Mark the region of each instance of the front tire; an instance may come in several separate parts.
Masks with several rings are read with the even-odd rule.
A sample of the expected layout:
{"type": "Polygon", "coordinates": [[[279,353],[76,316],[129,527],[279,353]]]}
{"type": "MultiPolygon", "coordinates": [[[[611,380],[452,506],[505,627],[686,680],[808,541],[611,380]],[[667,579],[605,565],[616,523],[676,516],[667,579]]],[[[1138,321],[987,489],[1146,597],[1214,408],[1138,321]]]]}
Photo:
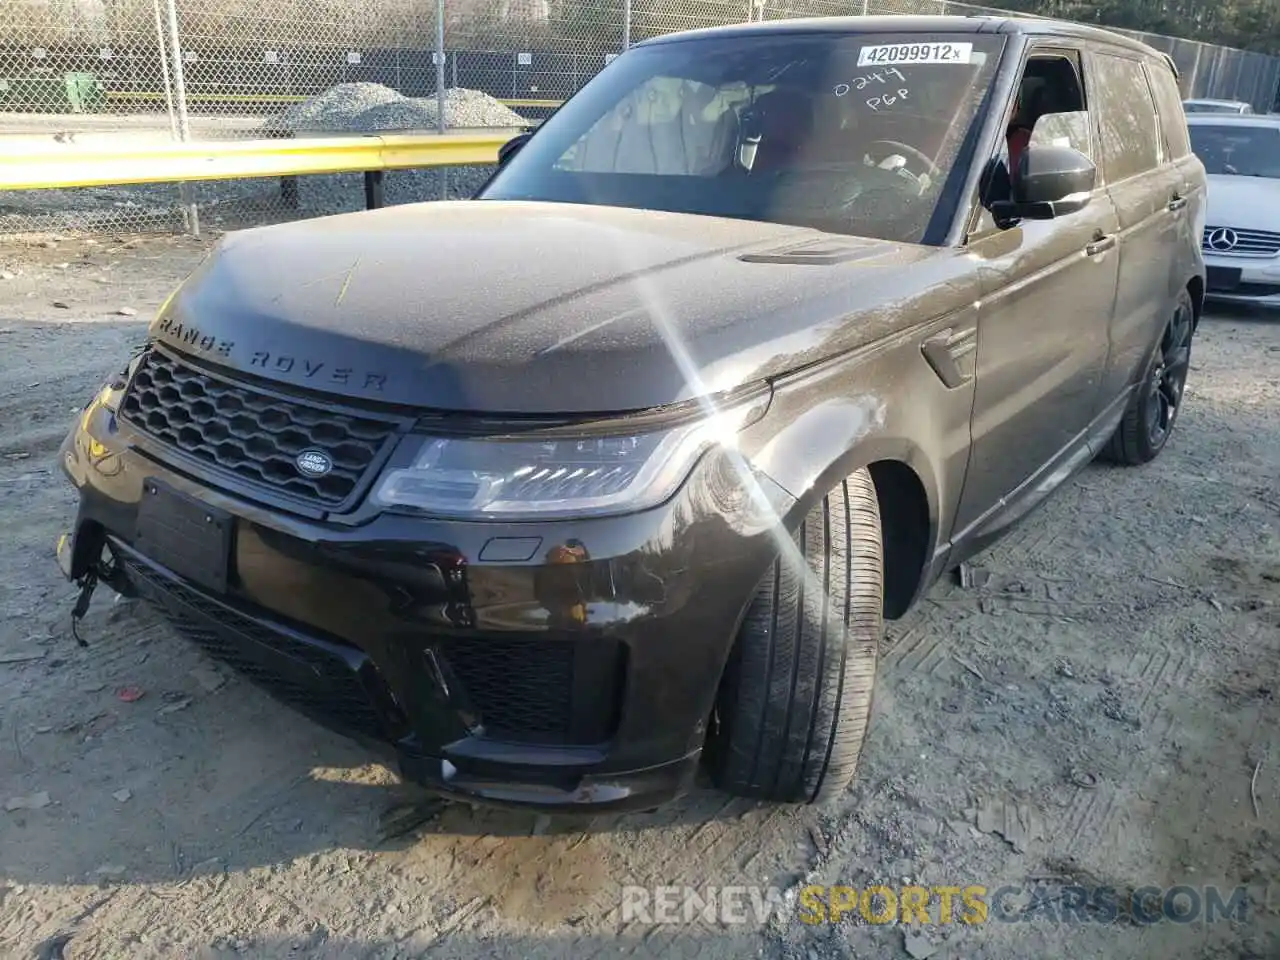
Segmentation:
{"type": "Polygon", "coordinates": [[[878,648],[883,626],[883,548],[877,496],[870,473],[863,468],[847,478],[810,511],[757,589],[729,660],[717,703],[716,720],[708,750],[712,778],[719,788],[735,795],[786,803],[823,803],[843,792],[855,773],[869,721],[878,648]]]}
{"type": "Polygon", "coordinates": [[[1143,378],[1135,392],[1115,433],[1099,455],[1100,459],[1123,465],[1137,466],[1155,459],[1167,443],[1181,408],[1189,366],[1194,324],[1194,308],[1189,291],[1182,290],[1174,312],[1160,340],[1155,346],[1144,370],[1143,378]]]}

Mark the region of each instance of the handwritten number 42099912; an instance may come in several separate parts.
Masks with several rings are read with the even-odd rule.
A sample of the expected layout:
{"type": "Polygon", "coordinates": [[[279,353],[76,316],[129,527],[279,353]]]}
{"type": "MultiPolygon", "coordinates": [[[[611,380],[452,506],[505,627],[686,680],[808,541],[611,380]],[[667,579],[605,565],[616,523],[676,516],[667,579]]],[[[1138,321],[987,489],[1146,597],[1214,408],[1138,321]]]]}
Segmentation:
{"type": "MultiPolygon", "coordinates": [[[[906,78],[897,68],[890,68],[854,78],[848,83],[838,83],[833,90],[835,97],[843,97],[852,92],[860,92],[875,84],[888,85],[894,77],[905,84],[906,78]]],[[[909,97],[909,88],[897,88],[893,93],[884,92],[867,99],[866,103],[873,111],[877,111],[882,107],[886,107],[909,97]]]]}

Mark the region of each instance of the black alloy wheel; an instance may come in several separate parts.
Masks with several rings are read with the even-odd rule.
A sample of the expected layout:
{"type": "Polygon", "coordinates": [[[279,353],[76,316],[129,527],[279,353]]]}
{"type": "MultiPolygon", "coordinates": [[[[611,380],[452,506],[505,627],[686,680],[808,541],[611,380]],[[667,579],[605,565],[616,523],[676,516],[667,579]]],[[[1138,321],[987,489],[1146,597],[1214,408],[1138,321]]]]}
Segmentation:
{"type": "Polygon", "coordinates": [[[1149,400],[1147,406],[1147,434],[1150,447],[1158,450],[1167,440],[1179,411],[1188,374],[1193,324],[1193,314],[1190,303],[1180,303],[1163,336],[1159,356],[1148,383],[1149,400]]]}
{"type": "Polygon", "coordinates": [[[1179,296],[1172,315],[1149,358],[1144,378],[1133,395],[1118,427],[1099,457],[1119,464],[1140,465],[1153,460],[1167,443],[1183,404],[1195,325],[1194,307],[1189,292],[1183,290],[1179,296]]]}

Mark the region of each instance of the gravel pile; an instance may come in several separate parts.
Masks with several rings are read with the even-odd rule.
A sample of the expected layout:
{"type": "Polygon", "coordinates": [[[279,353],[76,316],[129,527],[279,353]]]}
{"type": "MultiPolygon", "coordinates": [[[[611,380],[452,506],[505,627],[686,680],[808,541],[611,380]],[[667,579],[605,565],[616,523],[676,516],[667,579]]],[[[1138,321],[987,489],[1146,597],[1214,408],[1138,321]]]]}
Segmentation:
{"type": "Polygon", "coordinates": [[[350,125],[360,113],[382,104],[405,99],[394,89],[375,83],[344,83],[333,87],[307,100],[290,107],[277,117],[269,119],[265,125],[272,130],[294,132],[320,130],[343,130],[358,129],[350,125]]]}
{"type": "MultiPolygon", "coordinates": [[[[481,91],[462,88],[448,88],[445,92],[446,127],[453,128],[480,127],[504,127],[525,126],[528,121],[491,96],[481,91]]],[[[433,111],[436,105],[433,98],[431,103],[433,111]]]]}
{"type": "Polygon", "coordinates": [[[424,131],[437,130],[438,112],[436,101],[432,100],[404,98],[372,107],[357,115],[346,129],[357,132],[424,131]]]}
{"type": "MultiPolygon", "coordinates": [[[[329,132],[344,133],[433,130],[438,126],[438,106],[436,97],[408,98],[387,87],[372,83],[340,84],[269,119],[263,126],[273,131],[309,134],[329,132]]],[[[461,88],[450,88],[445,91],[445,124],[447,129],[510,127],[519,127],[528,124],[524,118],[484,92],[461,88]]]]}

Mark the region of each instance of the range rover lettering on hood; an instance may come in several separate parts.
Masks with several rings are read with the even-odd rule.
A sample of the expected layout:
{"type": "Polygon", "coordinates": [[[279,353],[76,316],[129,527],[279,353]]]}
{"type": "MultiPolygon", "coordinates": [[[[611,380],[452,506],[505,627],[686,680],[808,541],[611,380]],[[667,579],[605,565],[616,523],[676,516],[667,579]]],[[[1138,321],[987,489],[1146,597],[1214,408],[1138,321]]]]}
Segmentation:
{"type": "Polygon", "coordinates": [[[160,339],[173,345],[217,358],[242,360],[246,369],[270,374],[287,375],[306,383],[357,387],[365,392],[382,393],[389,379],[385,373],[334,364],[324,361],[298,355],[289,355],[261,350],[254,351],[246,358],[239,356],[241,351],[232,352],[236,341],[223,339],[204,332],[192,325],[175,320],[173,316],[162,316],[158,322],[157,331],[160,339]]]}
{"type": "Polygon", "coordinates": [[[387,374],[366,371],[358,371],[350,367],[331,366],[322,361],[316,361],[304,357],[279,354],[272,355],[269,351],[255,351],[249,360],[249,367],[281,374],[300,374],[305,381],[347,385],[359,385],[364,391],[382,392],[388,380],[387,374]]]}
{"type": "Polygon", "coordinates": [[[203,353],[229,358],[235,342],[208,334],[189,324],[185,324],[175,319],[174,315],[161,315],[157,322],[156,332],[164,339],[176,346],[192,347],[203,353]]]}

